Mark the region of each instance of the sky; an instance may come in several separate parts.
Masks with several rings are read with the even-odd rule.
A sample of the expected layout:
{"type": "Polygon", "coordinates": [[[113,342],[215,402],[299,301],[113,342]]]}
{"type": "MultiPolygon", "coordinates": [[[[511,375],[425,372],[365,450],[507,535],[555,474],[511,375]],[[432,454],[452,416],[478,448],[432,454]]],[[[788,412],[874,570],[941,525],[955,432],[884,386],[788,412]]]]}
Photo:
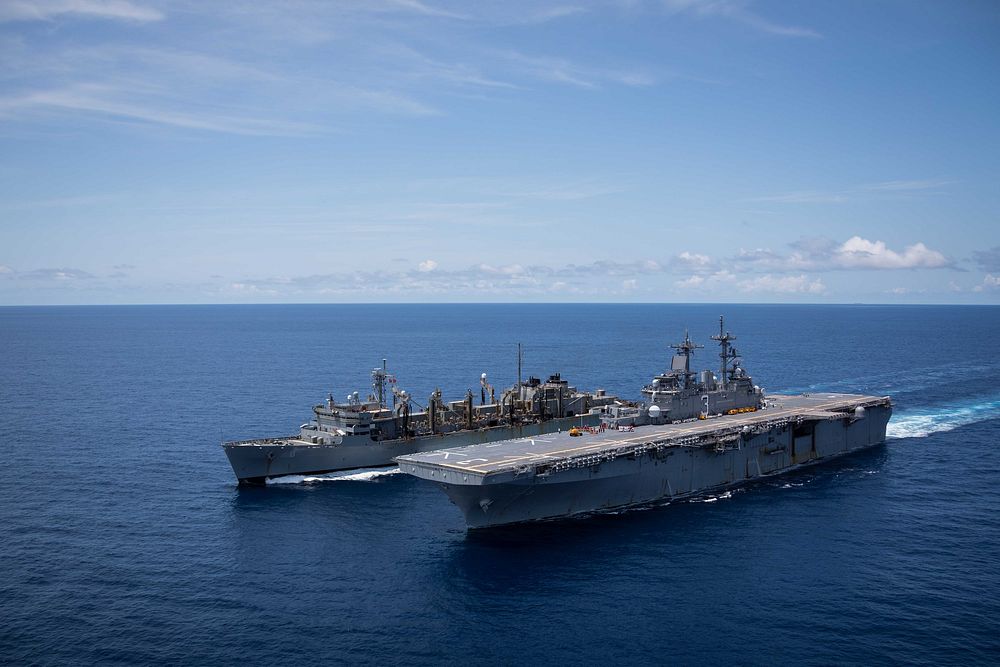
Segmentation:
{"type": "Polygon", "coordinates": [[[287,1],[3,0],[0,4],[0,305],[57,304],[330,302],[620,302],[1000,303],[1000,4],[993,1],[847,0],[557,0],[481,2],[443,0],[287,1]]]}

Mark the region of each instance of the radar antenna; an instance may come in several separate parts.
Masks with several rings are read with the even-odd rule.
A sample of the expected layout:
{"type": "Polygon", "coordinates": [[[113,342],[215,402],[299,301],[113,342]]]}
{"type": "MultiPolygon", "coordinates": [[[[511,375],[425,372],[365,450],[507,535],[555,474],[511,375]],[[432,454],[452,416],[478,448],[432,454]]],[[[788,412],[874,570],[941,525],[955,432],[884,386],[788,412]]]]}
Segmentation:
{"type": "Polygon", "coordinates": [[[714,340],[719,342],[721,347],[720,357],[721,361],[720,370],[720,381],[724,384],[729,382],[729,365],[730,361],[735,361],[739,356],[739,352],[729,343],[737,337],[724,330],[724,318],[720,315],[720,325],[719,334],[711,337],[714,340]]]}
{"type": "Polygon", "coordinates": [[[694,343],[690,340],[688,330],[685,330],[685,338],[682,342],[671,344],[668,346],[678,351],[676,356],[684,358],[684,364],[683,375],[685,379],[685,387],[687,387],[694,373],[690,371],[690,357],[696,349],[703,348],[703,345],[694,343]]]}

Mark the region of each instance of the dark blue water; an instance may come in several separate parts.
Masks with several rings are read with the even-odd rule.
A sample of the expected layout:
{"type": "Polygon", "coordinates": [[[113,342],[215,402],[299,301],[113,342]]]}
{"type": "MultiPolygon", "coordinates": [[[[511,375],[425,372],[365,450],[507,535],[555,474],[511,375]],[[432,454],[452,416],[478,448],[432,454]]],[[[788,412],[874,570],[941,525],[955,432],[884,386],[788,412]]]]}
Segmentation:
{"type": "MultiPolygon", "coordinates": [[[[219,440],[291,432],[329,392],[366,391],[369,370],[387,356],[402,385],[421,399],[437,386],[457,398],[486,370],[497,387],[514,381],[516,341],[526,344],[526,373],[561,372],[578,385],[637,397],[639,386],[667,363],[665,346],[690,326],[692,337],[708,343],[720,306],[612,305],[378,306],[0,308],[0,662],[232,663],[368,662],[508,664],[548,661],[563,663],[871,663],[960,664],[1000,659],[1000,308],[975,307],[725,306],[725,312],[756,381],[767,389],[830,389],[893,394],[897,408],[887,445],[832,463],[692,503],[467,535],[460,514],[434,486],[399,474],[238,489],[219,440]]],[[[698,365],[715,367],[717,358],[709,345],[698,365]]]]}

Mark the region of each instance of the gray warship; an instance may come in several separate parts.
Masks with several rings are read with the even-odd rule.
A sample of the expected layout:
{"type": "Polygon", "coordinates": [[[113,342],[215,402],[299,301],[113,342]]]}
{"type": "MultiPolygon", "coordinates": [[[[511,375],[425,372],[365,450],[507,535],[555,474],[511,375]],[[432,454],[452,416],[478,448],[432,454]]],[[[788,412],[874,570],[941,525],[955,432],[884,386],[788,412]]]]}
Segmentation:
{"type": "Polygon", "coordinates": [[[404,454],[479,443],[486,443],[526,436],[538,436],[578,426],[592,426],[601,422],[600,410],[619,401],[601,390],[591,393],[579,391],[558,374],[551,375],[546,382],[533,376],[521,382],[521,353],[518,349],[518,384],[505,390],[498,399],[484,372],[480,378],[480,404],[476,406],[472,389],[468,390],[464,399],[445,402],[439,388],[431,394],[425,407],[419,405],[408,392],[399,388],[395,377],[388,373],[385,362],[371,372],[373,392],[364,399],[355,391],[343,403],[336,403],[331,394],[325,403],[313,407],[313,418],[292,435],[226,442],[222,445],[239,482],[243,484],[262,484],[271,478],[288,475],[313,475],[346,470],[394,465],[393,458],[404,454]]]}
{"type": "Polygon", "coordinates": [[[739,355],[721,317],[719,334],[711,337],[721,346],[719,374],[691,372],[691,356],[698,347],[688,336],[676,344],[670,370],[658,375],[642,391],[645,401],[636,405],[618,401],[599,408],[600,425],[560,433],[398,456],[401,471],[437,483],[463,513],[470,529],[597,512],[712,493],[757,479],[816,463],[882,443],[892,411],[891,398],[848,394],[765,395],[741,366],[739,355]]]}

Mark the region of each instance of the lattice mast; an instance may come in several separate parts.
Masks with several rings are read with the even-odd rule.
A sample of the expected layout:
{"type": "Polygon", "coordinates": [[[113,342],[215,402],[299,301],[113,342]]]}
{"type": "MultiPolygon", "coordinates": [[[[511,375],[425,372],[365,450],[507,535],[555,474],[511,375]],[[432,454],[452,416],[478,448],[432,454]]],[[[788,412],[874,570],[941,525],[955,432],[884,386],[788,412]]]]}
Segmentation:
{"type": "Polygon", "coordinates": [[[720,323],[719,334],[711,337],[714,340],[719,342],[721,347],[720,357],[721,361],[720,368],[720,381],[724,384],[730,381],[729,373],[730,375],[729,363],[739,358],[739,352],[729,343],[737,337],[724,330],[724,319],[721,315],[719,319],[720,323]]]}
{"type": "Polygon", "coordinates": [[[684,356],[684,368],[683,373],[685,380],[684,386],[689,387],[691,379],[695,374],[690,369],[690,358],[696,349],[703,348],[703,345],[697,344],[690,340],[689,335],[687,330],[685,330],[685,338],[681,343],[671,344],[669,346],[677,351],[678,356],[684,356]]]}

